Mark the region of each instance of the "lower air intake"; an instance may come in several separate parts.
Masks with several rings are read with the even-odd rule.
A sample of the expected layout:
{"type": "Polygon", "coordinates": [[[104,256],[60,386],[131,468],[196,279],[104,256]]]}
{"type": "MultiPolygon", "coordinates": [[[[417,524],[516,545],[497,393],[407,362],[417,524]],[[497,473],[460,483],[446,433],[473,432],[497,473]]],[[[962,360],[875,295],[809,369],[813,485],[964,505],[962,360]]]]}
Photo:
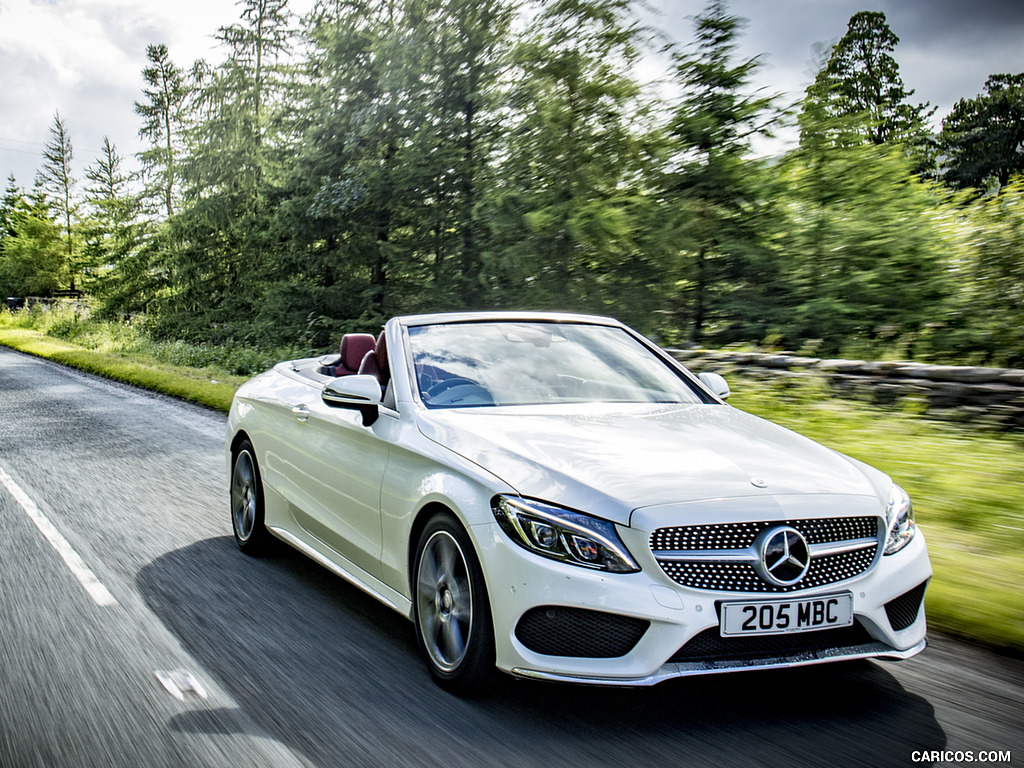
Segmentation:
{"type": "Polygon", "coordinates": [[[589,658],[614,658],[623,656],[632,650],[649,627],[650,622],[631,617],[576,608],[553,606],[543,606],[529,610],[519,621],[515,630],[516,638],[529,650],[544,655],[589,658]]]}
{"type": "Polygon", "coordinates": [[[719,627],[711,628],[697,635],[671,657],[670,662],[677,663],[692,662],[767,659],[780,658],[797,654],[847,648],[876,642],[858,622],[852,626],[811,632],[743,637],[721,637],[719,627]]]}
{"type": "Polygon", "coordinates": [[[900,631],[909,627],[916,621],[928,582],[923,583],[885,604],[885,610],[891,626],[894,631],[900,631]]]}

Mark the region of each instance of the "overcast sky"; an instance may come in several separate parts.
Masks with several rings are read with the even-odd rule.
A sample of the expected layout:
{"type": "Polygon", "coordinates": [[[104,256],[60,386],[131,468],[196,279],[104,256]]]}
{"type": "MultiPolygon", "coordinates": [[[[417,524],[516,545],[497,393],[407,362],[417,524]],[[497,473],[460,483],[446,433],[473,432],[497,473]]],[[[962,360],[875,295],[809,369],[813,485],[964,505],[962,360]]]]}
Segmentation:
{"type": "MultiPolygon", "coordinates": [[[[141,96],[147,44],[166,43],[175,62],[186,70],[197,57],[217,61],[221,56],[213,36],[219,28],[237,21],[240,9],[233,0],[0,0],[0,185],[12,172],[22,187],[31,188],[56,110],[60,111],[72,139],[77,172],[95,160],[105,134],[124,156],[140,150],[133,104],[141,96]]],[[[882,11],[901,41],[895,52],[905,86],[916,91],[913,100],[937,105],[936,123],[960,98],[977,96],[991,73],[1024,73],[1024,0],[730,0],[729,12],[748,20],[738,50],[744,59],[760,54],[764,63],[755,83],[795,101],[812,78],[815,44],[831,44],[844,35],[849,17],[861,10],[882,11]]],[[[686,44],[692,37],[692,17],[704,8],[705,0],[646,0],[659,14],[655,21],[671,40],[686,44]]],[[[307,11],[313,0],[291,0],[290,7],[297,12],[307,11]]]]}

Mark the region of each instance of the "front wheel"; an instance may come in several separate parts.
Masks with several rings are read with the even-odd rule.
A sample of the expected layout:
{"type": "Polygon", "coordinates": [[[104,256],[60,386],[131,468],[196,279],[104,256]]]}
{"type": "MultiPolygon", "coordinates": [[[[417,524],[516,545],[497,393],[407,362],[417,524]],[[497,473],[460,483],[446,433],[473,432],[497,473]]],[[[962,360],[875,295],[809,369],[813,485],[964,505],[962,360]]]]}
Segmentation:
{"type": "Polygon", "coordinates": [[[418,643],[426,658],[435,682],[453,693],[468,694],[481,691],[494,673],[495,655],[492,622],[482,572],[468,536],[454,517],[447,513],[439,513],[430,520],[420,537],[414,564],[414,621],[418,643]]]}
{"type": "Polygon", "coordinates": [[[256,555],[267,551],[271,543],[272,537],[265,527],[263,489],[254,449],[247,439],[240,444],[234,456],[231,480],[230,495],[232,526],[236,542],[241,550],[247,554],[256,555]]]}

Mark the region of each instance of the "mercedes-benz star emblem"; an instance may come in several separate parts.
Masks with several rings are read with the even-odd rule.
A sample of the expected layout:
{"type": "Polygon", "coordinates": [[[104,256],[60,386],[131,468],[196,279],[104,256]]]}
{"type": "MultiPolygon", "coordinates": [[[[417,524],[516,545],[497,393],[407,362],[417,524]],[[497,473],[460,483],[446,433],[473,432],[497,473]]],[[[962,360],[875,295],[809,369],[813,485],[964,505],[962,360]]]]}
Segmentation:
{"type": "Polygon", "coordinates": [[[778,586],[790,586],[796,584],[805,576],[810,564],[810,550],[806,540],[800,532],[790,526],[775,526],[762,531],[754,541],[759,556],[754,568],[759,576],[767,583],[778,586]]]}

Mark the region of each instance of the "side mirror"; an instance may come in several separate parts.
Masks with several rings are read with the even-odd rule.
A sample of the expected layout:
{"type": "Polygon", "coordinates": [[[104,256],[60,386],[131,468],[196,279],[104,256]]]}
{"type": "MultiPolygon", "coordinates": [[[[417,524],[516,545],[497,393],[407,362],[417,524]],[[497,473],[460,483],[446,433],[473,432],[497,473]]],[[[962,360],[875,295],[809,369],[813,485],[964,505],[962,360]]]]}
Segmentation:
{"type": "Polygon", "coordinates": [[[336,408],[344,408],[358,410],[362,413],[364,426],[370,426],[376,421],[379,414],[378,408],[381,402],[381,387],[375,376],[368,375],[352,375],[336,379],[328,383],[322,391],[322,400],[326,405],[336,408]]]}
{"type": "Polygon", "coordinates": [[[723,376],[713,372],[703,372],[698,375],[698,379],[714,394],[723,400],[727,400],[731,393],[730,387],[723,376]]]}

